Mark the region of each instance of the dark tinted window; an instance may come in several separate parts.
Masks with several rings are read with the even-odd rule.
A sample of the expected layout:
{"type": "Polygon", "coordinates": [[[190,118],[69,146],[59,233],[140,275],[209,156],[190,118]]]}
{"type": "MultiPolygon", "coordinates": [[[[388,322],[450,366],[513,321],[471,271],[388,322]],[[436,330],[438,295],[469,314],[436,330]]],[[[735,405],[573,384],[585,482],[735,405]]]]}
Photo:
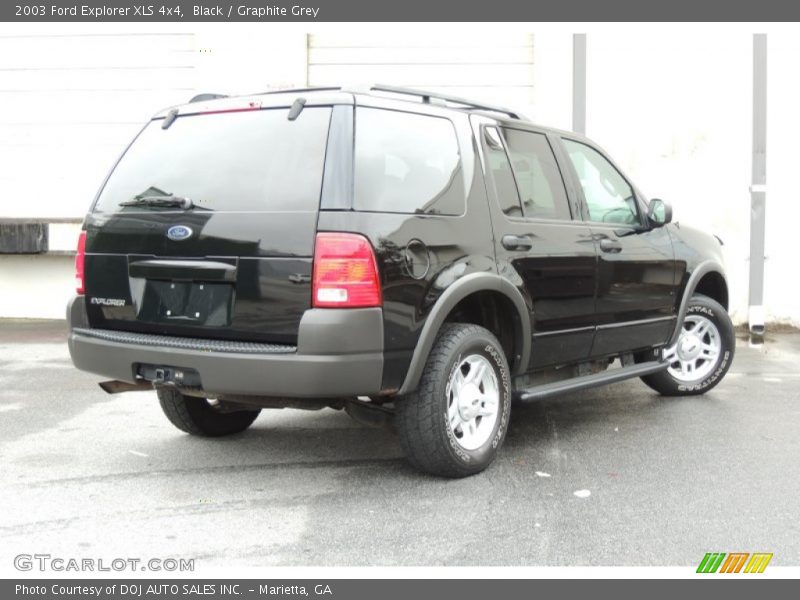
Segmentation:
{"type": "MultiPolygon", "coordinates": [[[[286,109],[261,110],[178,117],[167,130],[163,129],[161,120],[151,122],[133,143],[115,169],[101,193],[96,209],[103,211],[120,211],[119,203],[140,195],[172,194],[190,198],[198,208],[221,211],[291,211],[318,209],[330,112],[330,108],[308,107],[293,121],[288,121],[286,109]]],[[[147,209],[128,207],[126,211],[147,209]]]]}
{"type": "Polygon", "coordinates": [[[354,208],[358,210],[403,213],[420,213],[458,215],[464,212],[465,196],[459,150],[454,127],[448,119],[394,111],[361,107],[356,110],[354,208]]]}
{"type": "Polygon", "coordinates": [[[564,139],[564,145],[577,174],[582,188],[591,221],[627,224],[635,224],[639,222],[635,199],[632,188],[612,164],[593,148],[581,143],[564,139]]]}
{"type": "Polygon", "coordinates": [[[484,148],[487,161],[498,202],[503,213],[511,217],[521,217],[522,213],[519,196],[509,160],[505,150],[498,130],[494,127],[486,127],[484,131],[484,148]]]}
{"type": "Polygon", "coordinates": [[[514,129],[503,129],[508,149],[521,199],[525,217],[569,220],[571,216],[563,180],[546,135],[514,129]]]}

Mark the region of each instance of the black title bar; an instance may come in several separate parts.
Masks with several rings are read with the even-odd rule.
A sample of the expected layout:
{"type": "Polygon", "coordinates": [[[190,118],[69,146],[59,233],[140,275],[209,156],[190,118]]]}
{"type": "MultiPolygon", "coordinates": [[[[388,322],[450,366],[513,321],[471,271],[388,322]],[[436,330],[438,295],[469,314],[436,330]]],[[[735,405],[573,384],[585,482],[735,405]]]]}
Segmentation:
{"type": "Polygon", "coordinates": [[[493,0],[486,2],[463,0],[407,0],[395,1],[365,0],[232,0],[206,1],[168,0],[156,2],[125,0],[11,0],[0,3],[0,21],[15,22],[245,22],[518,22],[773,22],[800,20],[800,3],[789,0],[760,0],[756,2],[738,2],[730,0],[671,0],[667,2],[639,0],[493,0]]]}
{"type": "Polygon", "coordinates": [[[485,600],[489,598],[532,599],[550,596],[636,598],[646,597],[650,600],[671,600],[677,596],[685,600],[706,599],[709,595],[724,596],[732,600],[751,598],[755,595],[774,597],[792,597],[791,588],[796,582],[771,578],[757,582],[751,578],[719,578],[712,584],[705,577],[692,579],[652,580],[588,580],[483,580],[461,579],[439,580],[402,579],[388,580],[319,579],[279,580],[139,579],[77,579],[5,580],[0,583],[2,598],[18,600],[320,600],[407,600],[411,598],[421,600],[457,597],[462,600],[485,600]]]}

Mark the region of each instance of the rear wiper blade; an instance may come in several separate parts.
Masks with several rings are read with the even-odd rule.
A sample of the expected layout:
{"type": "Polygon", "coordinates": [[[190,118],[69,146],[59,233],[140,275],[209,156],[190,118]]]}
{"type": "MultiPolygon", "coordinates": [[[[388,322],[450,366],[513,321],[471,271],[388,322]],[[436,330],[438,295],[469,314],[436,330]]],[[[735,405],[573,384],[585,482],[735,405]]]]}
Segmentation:
{"type": "Polygon", "coordinates": [[[137,196],[129,200],[119,203],[119,206],[147,206],[170,207],[177,207],[187,209],[193,208],[194,204],[190,198],[171,195],[147,195],[145,196],[137,196]]]}

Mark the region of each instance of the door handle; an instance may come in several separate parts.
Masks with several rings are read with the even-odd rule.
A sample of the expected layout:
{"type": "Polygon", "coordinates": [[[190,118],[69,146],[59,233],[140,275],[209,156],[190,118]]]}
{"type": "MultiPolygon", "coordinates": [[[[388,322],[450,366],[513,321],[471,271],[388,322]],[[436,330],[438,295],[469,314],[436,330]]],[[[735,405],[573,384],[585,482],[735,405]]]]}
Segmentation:
{"type": "Polygon", "coordinates": [[[502,237],[502,244],[505,249],[510,250],[530,250],[533,245],[532,239],[528,236],[506,235],[502,237]]]}
{"type": "Polygon", "coordinates": [[[618,253],[622,251],[622,245],[617,241],[608,238],[600,239],[600,248],[603,252],[612,253],[618,253]]]}

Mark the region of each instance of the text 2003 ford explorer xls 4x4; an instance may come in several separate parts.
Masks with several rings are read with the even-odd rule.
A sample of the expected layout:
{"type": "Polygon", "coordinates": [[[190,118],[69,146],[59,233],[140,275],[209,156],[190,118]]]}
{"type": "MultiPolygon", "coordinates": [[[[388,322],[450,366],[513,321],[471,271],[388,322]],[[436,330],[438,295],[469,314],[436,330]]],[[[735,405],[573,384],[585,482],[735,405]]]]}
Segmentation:
{"type": "Polygon", "coordinates": [[[361,420],[392,419],[411,463],[428,472],[455,477],[478,473],[494,459],[506,435],[512,399],[530,400],[637,376],[663,395],[699,394],[717,385],[731,365],[735,345],[718,238],[672,222],[667,204],[645,198],[597,146],[579,135],[537,127],[508,110],[400,88],[375,87],[359,92],[336,89],[298,90],[241,98],[205,97],[155,116],[132,143],[107,178],[85,222],[77,257],[78,294],[69,307],[71,357],[77,367],[113,379],[100,385],[109,392],[155,387],[166,417],[183,432],[217,437],[246,430],[263,407],[342,408],[361,420]]]}

